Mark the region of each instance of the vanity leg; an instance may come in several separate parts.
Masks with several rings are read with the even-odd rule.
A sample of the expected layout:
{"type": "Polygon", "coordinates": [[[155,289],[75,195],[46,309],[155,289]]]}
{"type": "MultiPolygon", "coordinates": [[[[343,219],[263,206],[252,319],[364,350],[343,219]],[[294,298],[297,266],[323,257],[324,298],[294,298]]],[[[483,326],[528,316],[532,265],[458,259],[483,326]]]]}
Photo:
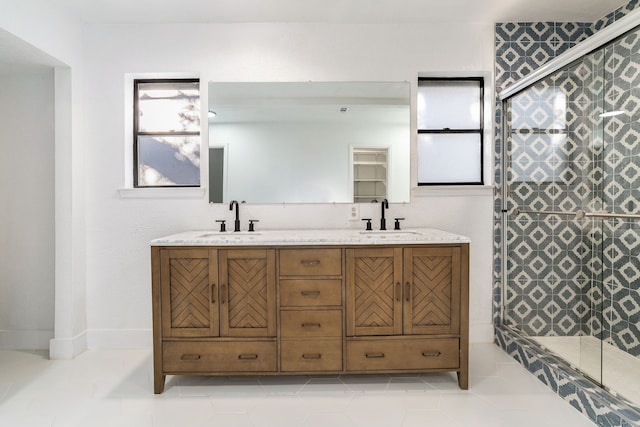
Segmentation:
{"type": "Polygon", "coordinates": [[[161,394],[164,390],[165,380],[166,376],[161,373],[155,372],[154,373],[154,393],[157,394],[161,394]]]}
{"type": "Polygon", "coordinates": [[[461,371],[457,371],[458,382],[460,389],[464,390],[468,390],[468,370],[459,370],[461,371]]]}

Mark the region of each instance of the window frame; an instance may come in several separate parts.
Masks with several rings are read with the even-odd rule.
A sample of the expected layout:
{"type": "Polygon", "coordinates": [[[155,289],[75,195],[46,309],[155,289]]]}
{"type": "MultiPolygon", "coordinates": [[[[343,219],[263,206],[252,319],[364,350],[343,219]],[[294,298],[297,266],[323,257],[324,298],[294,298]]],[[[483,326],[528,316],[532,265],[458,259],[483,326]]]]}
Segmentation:
{"type": "Polygon", "coordinates": [[[200,176],[200,183],[191,185],[139,185],[139,162],[138,138],[141,136],[188,136],[186,137],[196,136],[201,137],[202,131],[160,132],[149,132],[139,131],[139,84],[145,84],[156,83],[160,84],[171,83],[198,83],[198,91],[200,95],[200,78],[134,78],[133,81],[133,188],[198,188],[202,187],[202,179],[200,176]]]}
{"type": "MultiPolygon", "coordinates": [[[[418,87],[420,87],[420,82],[424,81],[441,82],[466,81],[477,82],[479,86],[479,127],[475,129],[452,129],[448,128],[440,129],[427,129],[417,128],[417,134],[437,134],[444,135],[467,134],[478,134],[480,142],[479,152],[480,172],[479,181],[457,182],[421,182],[417,180],[418,187],[439,186],[466,186],[471,185],[476,186],[480,186],[484,185],[484,145],[485,119],[484,114],[485,92],[484,77],[477,76],[475,77],[418,77],[418,87]]],[[[419,169],[420,159],[421,158],[417,157],[417,169],[419,169]]],[[[418,117],[419,111],[416,111],[416,125],[418,122],[418,117]]]]}

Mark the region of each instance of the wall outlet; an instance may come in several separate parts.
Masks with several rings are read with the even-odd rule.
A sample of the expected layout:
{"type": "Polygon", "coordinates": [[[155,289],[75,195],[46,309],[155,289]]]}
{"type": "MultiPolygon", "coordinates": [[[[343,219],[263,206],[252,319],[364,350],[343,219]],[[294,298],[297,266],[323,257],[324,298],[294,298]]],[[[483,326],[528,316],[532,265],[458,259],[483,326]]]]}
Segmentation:
{"type": "Polygon", "coordinates": [[[355,221],[359,220],[360,217],[359,212],[359,206],[356,204],[352,205],[351,204],[349,211],[349,220],[351,221],[355,221]]]}

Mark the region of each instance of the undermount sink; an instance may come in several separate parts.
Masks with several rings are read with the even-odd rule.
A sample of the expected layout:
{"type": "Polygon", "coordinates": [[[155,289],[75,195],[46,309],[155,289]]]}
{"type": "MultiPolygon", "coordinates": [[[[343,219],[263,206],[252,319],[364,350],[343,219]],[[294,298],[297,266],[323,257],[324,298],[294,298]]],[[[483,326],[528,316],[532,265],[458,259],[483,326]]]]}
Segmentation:
{"type": "Polygon", "coordinates": [[[369,235],[382,236],[380,235],[388,236],[417,235],[421,235],[421,233],[415,231],[405,230],[390,230],[386,231],[382,230],[372,230],[366,231],[360,231],[360,234],[369,235]]]}
{"type": "Polygon", "coordinates": [[[252,236],[261,235],[261,232],[208,232],[197,237],[200,238],[211,238],[222,239],[239,238],[248,236],[252,236]]]}

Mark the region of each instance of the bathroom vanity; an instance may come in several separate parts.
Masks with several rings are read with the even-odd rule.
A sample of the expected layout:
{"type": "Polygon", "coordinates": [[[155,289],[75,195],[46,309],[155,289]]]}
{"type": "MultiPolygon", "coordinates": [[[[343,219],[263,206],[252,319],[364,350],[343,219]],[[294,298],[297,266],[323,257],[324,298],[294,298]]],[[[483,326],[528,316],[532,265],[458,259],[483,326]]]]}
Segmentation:
{"type": "Polygon", "coordinates": [[[162,393],[166,375],[254,375],[404,373],[457,371],[460,389],[468,388],[468,312],[469,240],[465,237],[433,229],[416,229],[397,231],[314,230],[243,232],[220,232],[190,231],[151,241],[155,393],[162,393]]]}

